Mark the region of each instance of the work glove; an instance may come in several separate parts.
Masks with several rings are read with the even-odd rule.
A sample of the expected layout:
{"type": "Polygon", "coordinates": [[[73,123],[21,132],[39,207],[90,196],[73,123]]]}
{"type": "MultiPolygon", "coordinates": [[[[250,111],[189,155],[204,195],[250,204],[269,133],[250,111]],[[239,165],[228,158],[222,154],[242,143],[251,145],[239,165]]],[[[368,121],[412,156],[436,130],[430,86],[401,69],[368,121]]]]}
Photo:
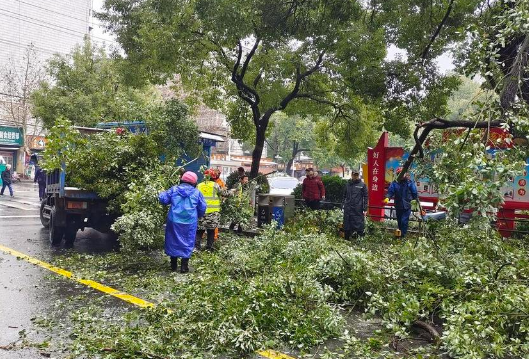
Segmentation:
{"type": "Polygon", "coordinates": [[[418,200],[412,200],[411,203],[411,207],[412,211],[418,211],[419,209],[419,205],[417,201],[418,200]]]}

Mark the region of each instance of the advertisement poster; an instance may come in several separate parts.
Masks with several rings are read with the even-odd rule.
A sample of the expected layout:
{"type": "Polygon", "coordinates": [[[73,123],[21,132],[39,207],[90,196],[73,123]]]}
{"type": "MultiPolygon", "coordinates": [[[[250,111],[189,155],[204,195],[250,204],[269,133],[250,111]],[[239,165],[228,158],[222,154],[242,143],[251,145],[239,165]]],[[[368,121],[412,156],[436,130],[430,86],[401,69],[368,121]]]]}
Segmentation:
{"type": "Polygon", "coordinates": [[[528,158],[525,169],[522,175],[516,177],[502,189],[504,194],[504,198],[506,202],[512,201],[513,202],[529,202],[529,160],[528,158]]]}
{"type": "MultiPolygon", "coordinates": [[[[398,167],[402,166],[409,156],[409,153],[405,153],[402,148],[389,148],[387,154],[385,177],[386,187],[388,187],[391,182],[397,178],[396,171],[398,167]]],[[[412,170],[410,174],[411,176],[411,180],[415,180],[419,196],[423,199],[430,199],[437,203],[438,197],[437,189],[431,184],[429,179],[425,177],[421,178],[415,178],[412,170]]],[[[415,168],[414,163],[411,169],[415,168]]]]}

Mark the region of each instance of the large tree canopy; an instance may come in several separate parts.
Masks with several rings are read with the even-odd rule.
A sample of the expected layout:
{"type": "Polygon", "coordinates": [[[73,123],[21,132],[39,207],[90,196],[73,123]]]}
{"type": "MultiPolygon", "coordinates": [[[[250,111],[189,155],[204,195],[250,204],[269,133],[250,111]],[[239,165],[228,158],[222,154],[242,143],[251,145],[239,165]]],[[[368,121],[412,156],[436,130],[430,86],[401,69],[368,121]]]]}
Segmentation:
{"type": "MultiPolygon", "coordinates": [[[[254,139],[252,175],[257,173],[267,128],[272,114],[280,110],[288,113],[326,115],[337,135],[331,141],[350,141],[353,134],[356,139],[370,138],[369,133],[385,126],[401,133],[409,132],[407,121],[411,118],[446,112],[446,98],[457,81],[438,75],[430,61],[458,37],[457,32],[474,9],[477,0],[462,1],[457,5],[443,1],[395,1],[311,0],[307,1],[253,0],[208,1],[156,0],[107,0],[101,18],[107,21],[109,29],[115,33],[127,55],[129,79],[133,81],[152,80],[162,83],[179,73],[186,88],[198,91],[207,104],[223,110],[227,114],[238,137],[254,139]],[[409,58],[386,62],[386,48],[391,43],[409,51],[409,58]],[[254,134],[248,136],[250,128],[254,134]]],[[[350,158],[356,148],[351,148],[347,154],[350,158]]]]}
{"type": "Polygon", "coordinates": [[[51,128],[59,117],[68,118],[74,125],[93,126],[99,122],[144,120],[148,109],[159,100],[153,88],[137,89],[125,85],[118,68],[118,62],[107,56],[103,49],[96,46],[87,40],[84,45],[73,50],[70,56],[55,56],[46,64],[50,80],[42,82],[37,90],[32,93],[33,111],[34,116],[43,120],[45,127],[51,128]]]}
{"type": "Polygon", "coordinates": [[[430,141],[430,145],[435,144],[435,151],[442,149],[441,155],[428,175],[437,183],[452,214],[456,214],[465,209],[473,209],[485,216],[494,215],[504,201],[503,186],[522,174],[529,154],[528,141],[529,137],[529,33],[527,26],[529,15],[529,0],[504,0],[503,1],[483,2],[483,6],[466,28],[465,39],[458,48],[459,69],[467,76],[479,76],[486,80],[482,87],[493,90],[496,94],[485,98],[476,98],[468,112],[461,113],[462,118],[449,120],[437,117],[418,125],[415,132],[416,144],[404,166],[405,170],[416,155],[422,156],[423,150],[422,145],[431,131],[435,129],[443,130],[458,127],[468,128],[465,136],[459,136],[451,142],[447,142],[445,137],[438,137],[438,142],[430,141]],[[510,132],[504,141],[491,142],[490,128],[500,127],[510,132]],[[502,149],[491,156],[491,149],[499,145],[502,149]],[[517,145],[510,148],[505,148],[510,141],[517,145]]]}

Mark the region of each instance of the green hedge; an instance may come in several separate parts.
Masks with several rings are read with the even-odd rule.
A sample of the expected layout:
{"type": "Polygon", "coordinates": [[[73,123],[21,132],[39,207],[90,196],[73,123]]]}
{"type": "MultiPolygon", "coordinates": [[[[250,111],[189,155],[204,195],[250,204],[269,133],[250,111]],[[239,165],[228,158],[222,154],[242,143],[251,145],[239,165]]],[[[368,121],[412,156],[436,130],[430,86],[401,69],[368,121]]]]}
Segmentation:
{"type": "MultiPolygon", "coordinates": [[[[321,178],[325,188],[326,195],[326,199],[331,202],[336,203],[342,203],[346,185],[348,181],[338,176],[332,176],[326,175],[321,178]]],[[[294,194],[296,199],[302,199],[302,186],[300,183],[294,190],[294,194]]]]}

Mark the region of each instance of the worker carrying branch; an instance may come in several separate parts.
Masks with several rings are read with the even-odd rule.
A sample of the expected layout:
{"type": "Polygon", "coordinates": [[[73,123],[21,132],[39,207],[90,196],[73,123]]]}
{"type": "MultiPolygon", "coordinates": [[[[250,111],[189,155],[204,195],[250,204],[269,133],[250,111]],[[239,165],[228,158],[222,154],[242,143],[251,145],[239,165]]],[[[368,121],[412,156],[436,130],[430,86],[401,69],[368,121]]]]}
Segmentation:
{"type": "MultiPolygon", "coordinates": [[[[417,201],[418,195],[417,187],[414,182],[410,180],[410,174],[406,172],[400,181],[393,181],[390,185],[384,202],[388,203],[390,198],[394,198],[394,205],[399,229],[402,237],[405,237],[408,229],[409,219],[412,207],[412,201],[417,201]]],[[[395,174],[399,175],[402,171],[402,167],[398,167],[395,174]]]]}

